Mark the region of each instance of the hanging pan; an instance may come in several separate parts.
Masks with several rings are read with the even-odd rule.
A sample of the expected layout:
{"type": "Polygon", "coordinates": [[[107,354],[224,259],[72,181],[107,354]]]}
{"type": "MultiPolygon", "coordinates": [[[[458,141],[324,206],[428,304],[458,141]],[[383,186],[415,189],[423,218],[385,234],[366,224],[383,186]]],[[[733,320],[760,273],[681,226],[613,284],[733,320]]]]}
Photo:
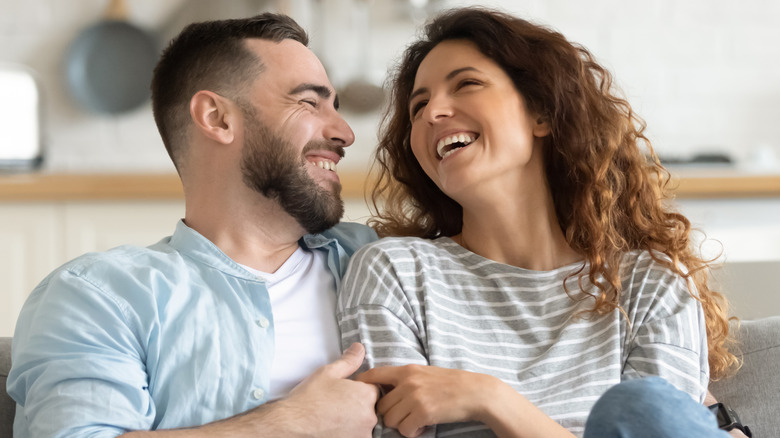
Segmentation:
{"type": "Polygon", "coordinates": [[[66,79],[69,90],[80,106],[92,112],[106,114],[116,114],[126,112],[138,107],[147,101],[150,95],[150,84],[153,70],[158,58],[158,46],[154,37],[138,27],[128,22],[126,5],[123,0],[111,0],[104,19],[81,32],[71,45],[66,55],[66,79]]]}

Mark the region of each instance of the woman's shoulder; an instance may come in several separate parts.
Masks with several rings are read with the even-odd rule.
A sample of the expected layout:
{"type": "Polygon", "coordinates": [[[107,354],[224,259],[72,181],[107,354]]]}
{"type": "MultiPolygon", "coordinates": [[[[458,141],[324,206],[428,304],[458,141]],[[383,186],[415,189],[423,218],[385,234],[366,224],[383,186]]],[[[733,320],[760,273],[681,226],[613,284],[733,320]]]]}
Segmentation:
{"type": "Polygon", "coordinates": [[[668,255],[660,251],[648,250],[634,250],[624,253],[621,262],[621,267],[625,273],[626,270],[633,271],[644,271],[652,274],[664,276],[669,275],[679,275],[671,268],[675,264],[668,255]]]}
{"type": "Polygon", "coordinates": [[[691,287],[688,280],[683,273],[687,271],[685,267],[678,264],[679,270],[673,269],[675,265],[671,257],[659,251],[641,250],[627,252],[623,257],[621,268],[621,280],[624,290],[627,294],[626,299],[648,299],[652,297],[652,301],[662,302],[666,300],[681,301],[687,301],[691,296],[691,287]]]}
{"type": "Polygon", "coordinates": [[[395,236],[391,237],[385,237],[365,245],[356,253],[356,257],[362,254],[426,254],[435,253],[441,251],[451,251],[456,247],[461,248],[455,242],[446,237],[434,239],[404,236],[395,236]]]}

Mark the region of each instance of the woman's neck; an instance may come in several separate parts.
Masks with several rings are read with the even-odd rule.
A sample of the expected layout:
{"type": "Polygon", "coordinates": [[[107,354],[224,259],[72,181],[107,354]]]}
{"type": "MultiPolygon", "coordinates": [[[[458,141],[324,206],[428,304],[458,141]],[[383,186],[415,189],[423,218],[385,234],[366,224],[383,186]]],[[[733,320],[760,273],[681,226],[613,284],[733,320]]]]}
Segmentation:
{"type": "Polygon", "coordinates": [[[453,236],[453,240],[465,248],[488,259],[527,269],[539,271],[549,271],[582,260],[582,256],[572,249],[567,242],[557,219],[551,196],[547,194],[536,199],[527,199],[522,202],[499,202],[484,204],[471,208],[464,206],[463,226],[461,234],[453,236]]]}

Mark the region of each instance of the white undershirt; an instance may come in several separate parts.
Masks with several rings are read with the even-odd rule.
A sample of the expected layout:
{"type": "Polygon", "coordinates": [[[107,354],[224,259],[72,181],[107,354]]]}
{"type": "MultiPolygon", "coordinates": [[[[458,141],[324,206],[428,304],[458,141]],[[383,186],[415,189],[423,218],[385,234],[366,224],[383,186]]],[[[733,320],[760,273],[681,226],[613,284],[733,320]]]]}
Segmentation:
{"type": "Polygon", "coordinates": [[[336,292],[335,280],[327,265],[327,253],[323,251],[309,251],[299,247],[277,271],[271,274],[259,271],[242,265],[247,270],[265,279],[271,302],[275,335],[275,350],[270,379],[270,400],[286,396],[292,388],[318,368],[340,357],[340,347],[338,326],[335,316],[336,292]]]}

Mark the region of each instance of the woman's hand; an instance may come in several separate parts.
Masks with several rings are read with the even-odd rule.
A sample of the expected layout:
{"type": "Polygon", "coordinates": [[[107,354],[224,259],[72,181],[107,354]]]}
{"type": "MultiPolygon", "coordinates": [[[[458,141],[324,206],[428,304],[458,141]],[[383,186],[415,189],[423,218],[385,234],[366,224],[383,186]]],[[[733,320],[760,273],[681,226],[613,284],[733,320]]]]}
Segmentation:
{"type": "Polygon", "coordinates": [[[572,434],[551,419],[510,386],[499,379],[489,375],[432,366],[408,365],[374,368],[358,376],[357,380],[382,386],[387,393],[377,402],[377,412],[384,417],[385,426],[395,428],[406,437],[419,437],[428,425],[467,421],[476,421],[484,423],[499,437],[561,437],[574,438],[572,434]]]}
{"type": "Polygon", "coordinates": [[[505,385],[500,380],[488,375],[431,366],[409,365],[396,367],[391,366],[374,368],[358,376],[357,380],[367,383],[377,384],[390,391],[377,403],[377,412],[384,417],[384,425],[395,428],[403,435],[409,437],[417,437],[423,432],[425,427],[436,424],[466,421],[482,421],[494,388],[498,385],[505,385]]]}

